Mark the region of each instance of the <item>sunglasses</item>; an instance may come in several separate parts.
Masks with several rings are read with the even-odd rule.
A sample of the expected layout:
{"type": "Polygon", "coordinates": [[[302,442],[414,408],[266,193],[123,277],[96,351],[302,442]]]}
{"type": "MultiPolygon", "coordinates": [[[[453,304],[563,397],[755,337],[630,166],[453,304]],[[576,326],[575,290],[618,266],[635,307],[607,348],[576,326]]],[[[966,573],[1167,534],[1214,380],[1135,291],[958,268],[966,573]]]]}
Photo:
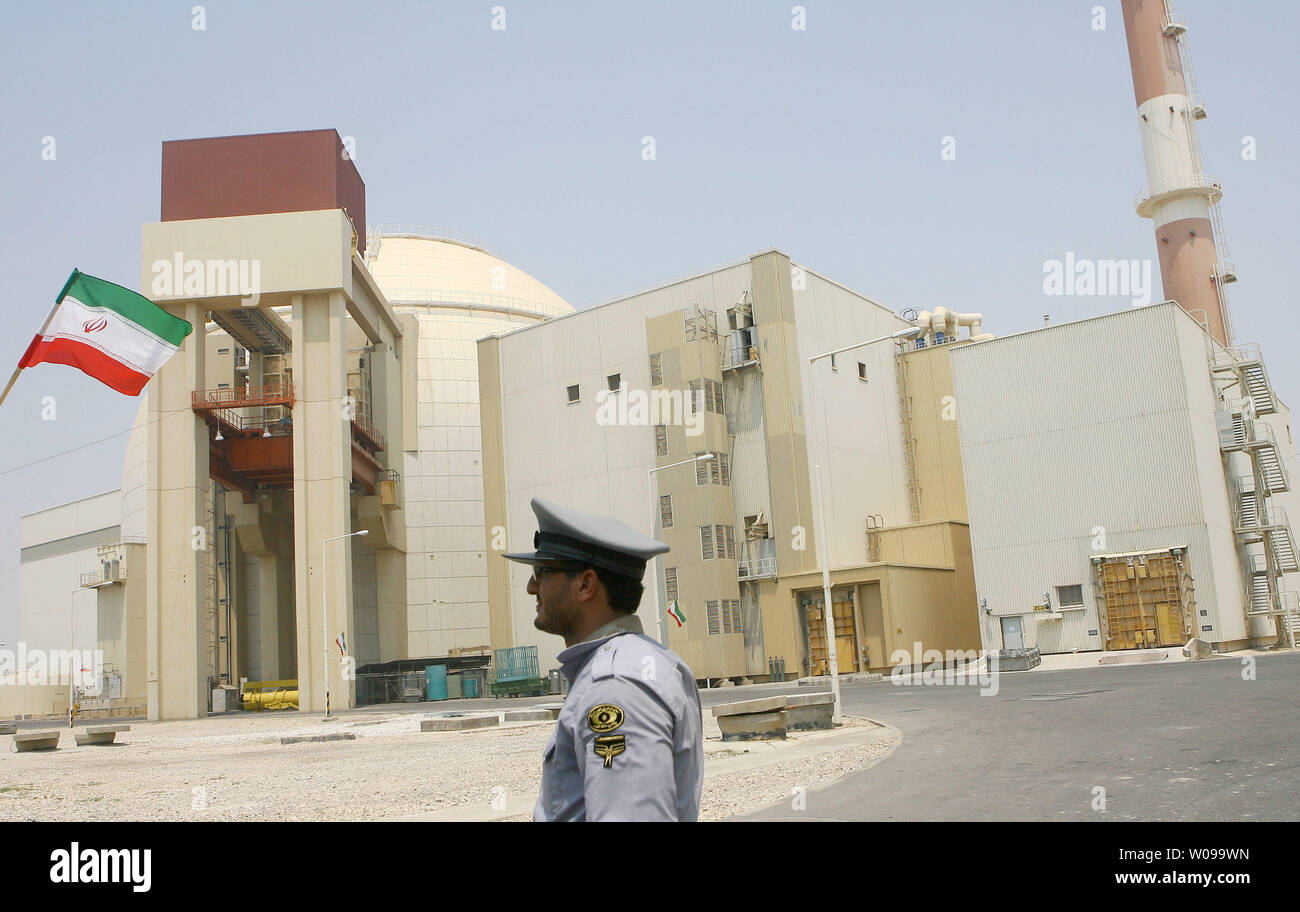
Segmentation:
{"type": "Polygon", "coordinates": [[[533,566],[533,576],[540,582],[548,576],[556,573],[573,574],[581,572],[584,568],[573,566],[564,566],[560,567],[550,566],[533,566]]]}

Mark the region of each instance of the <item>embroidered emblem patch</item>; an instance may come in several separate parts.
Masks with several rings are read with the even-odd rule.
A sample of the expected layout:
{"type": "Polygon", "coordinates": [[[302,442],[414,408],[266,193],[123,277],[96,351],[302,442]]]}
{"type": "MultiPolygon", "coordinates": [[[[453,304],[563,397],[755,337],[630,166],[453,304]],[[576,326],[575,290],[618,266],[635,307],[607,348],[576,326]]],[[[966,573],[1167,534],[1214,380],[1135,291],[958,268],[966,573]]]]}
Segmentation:
{"type": "Polygon", "coordinates": [[[613,758],[625,751],[625,735],[601,735],[594,740],[594,751],[596,755],[602,757],[604,761],[603,766],[608,769],[612,766],[613,758]]]}
{"type": "Polygon", "coordinates": [[[597,733],[605,733],[616,729],[622,725],[624,720],[624,713],[620,706],[612,704],[601,704],[592,708],[588,713],[587,720],[589,727],[597,733]]]}

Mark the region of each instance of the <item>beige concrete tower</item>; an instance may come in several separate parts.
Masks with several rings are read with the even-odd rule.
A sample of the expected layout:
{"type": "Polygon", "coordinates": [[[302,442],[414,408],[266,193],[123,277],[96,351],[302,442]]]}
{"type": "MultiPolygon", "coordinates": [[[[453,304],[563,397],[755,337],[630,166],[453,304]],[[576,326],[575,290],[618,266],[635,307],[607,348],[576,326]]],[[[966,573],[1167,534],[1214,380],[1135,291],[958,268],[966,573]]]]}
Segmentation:
{"type": "Polygon", "coordinates": [[[148,693],[150,718],[191,718],[207,713],[210,596],[203,530],[211,477],[245,499],[230,508],[244,551],[264,556],[261,608],[261,667],[285,669],[292,654],[302,711],[325,710],[324,674],[329,673],[330,706],[341,710],[355,704],[348,660],[332,645],[337,637],[354,644],[353,553],[338,537],[366,528],[366,546],[375,550],[378,637],[382,661],[404,657],[406,641],[405,520],[395,466],[414,443],[403,431],[414,404],[413,382],[402,374],[415,360],[415,325],[394,312],[359,259],[349,218],[339,209],[161,222],[143,226],[142,285],[157,304],[200,327],[210,319],[235,330],[253,352],[258,330],[292,356],[293,382],[275,389],[292,402],[290,417],[267,421],[255,387],[205,391],[205,350],[201,334],[193,334],[150,383],[148,486],[148,693]],[[158,265],[180,258],[186,263],[259,263],[260,285],[254,306],[235,288],[215,289],[204,282],[167,289],[158,284],[158,265]],[[365,409],[349,393],[346,360],[349,331],[365,338],[374,392],[365,409]],[[289,310],[287,327],[275,315],[276,308],[289,310]]]}
{"type": "Polygon", "coordinates": [[[1173,299],[1204,324],[1219,341],[1230,345],[1231,327],[1222,285],[1235,279],[1232,269],[1221,262],[1213,225],[1222,191],[1218,181],[1204,175],[1194,121],[1205,117],[1205,107],[1195,95],[1194,79],[1184,45],[1185,21],[1171,13],[1166,0],[1121,0],[1148,180],[1148,190],[1136,198],[1137,214],[1154,221],[1165,299],[1173,299]]]}

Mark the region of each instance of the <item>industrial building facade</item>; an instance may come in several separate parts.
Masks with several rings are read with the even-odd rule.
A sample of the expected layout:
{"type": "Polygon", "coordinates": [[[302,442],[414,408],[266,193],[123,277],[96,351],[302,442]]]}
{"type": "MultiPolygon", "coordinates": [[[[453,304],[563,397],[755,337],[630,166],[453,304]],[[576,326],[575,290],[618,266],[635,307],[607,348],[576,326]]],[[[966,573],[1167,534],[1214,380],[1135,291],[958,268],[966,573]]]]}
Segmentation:
{"type": "Polygon", "coordinates": [[[1037,647],[1044,653],[1179,646],[1195,636],[1223,650],[1290,641],[1285,612],[1294,610],[1296,597],[1282,582],[1297,566],[1287,507],[1293,497],[1288,463],[1296,454],[1287,410],[1270,387],[1257,348],[1226,349],[1176,303],[1169,302],[955,348],[951,356],[984,649],[1037,647]]]}
{"type": "MultiPolygon", "coordinates": [[[[868,340],[911,327],[910,321],[770,250],[732,265],[604,305],[479,341],[484,467],[485,534],[497,551],[523,545],[536,527],[529,504],[534,495],[615,518],[661,537],[673,550],[653,564],[640,614],[649,632],[665,629],[668,643],[702,679],[791,677],[826,671],[813,467],[822,466],[837,651],[843,671],[888,667],[892,652],[922,640],[929,649],[975,649],[978,642],[966,523],[941,507],[919,516],[910,499],[907,398],[900,395],[895,346],[888,340],[810,367],[808,358],[856,339],[868,340]],[[663,623],[664,609],[676,601],[687,621],[663,623]]],[[[535,600],[525,592],[529,570],[498,558],[487,566],[493,644],[537,645],[545,668],[563,644],[533,628],[535,600]]],[[[935,425],[925,425],[923,450],[935,466],[943,463],[935,425]]],[[[926,398],[942,388],[930,383],[916,392],[926,398]]],[[[948,466],[958,463],[949,440],[948,466]]]]}

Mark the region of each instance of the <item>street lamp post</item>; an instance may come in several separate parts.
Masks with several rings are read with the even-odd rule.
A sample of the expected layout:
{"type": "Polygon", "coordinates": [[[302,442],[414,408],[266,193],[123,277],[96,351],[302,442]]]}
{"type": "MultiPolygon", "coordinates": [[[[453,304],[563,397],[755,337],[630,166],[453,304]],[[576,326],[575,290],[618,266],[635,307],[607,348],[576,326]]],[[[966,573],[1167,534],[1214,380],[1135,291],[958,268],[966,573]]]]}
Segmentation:
{"type": "MultiPolygon", "coordinates": [[[[715,458],[714,453],[703,453],[689,459],[648,470],[648,486],[651,510],[649,526],[651,537],[655,537],[657,509],[657,490],[654,484],[654,473],[683,465],[711,460],[715,458]]],[[[657,556],[652,558],[648,565],[651,573],[651,582],[660,642],[667,648],[667,625],[660,606],[658,593],[657,556]]]]}
{"type": "MultiPolygon", "coordinates": [[[[70,605],[70,652],[69,659],[74,661],[79,671],[81,664],[80,659],[77,655],[75,643],[75,592],[93,590],[97,587],[82,587],[73,589],[70,605]]],[[[69,728],[74,727],[74,685],[76,674],[73,669],[69,668],[69,691],[68,720],[69,728]]]]}
{"type": "MultiPolygon", "coordinates": [[[[838,724],[841,720],[841,698],[829,571],[829,531],[825,517],[825,506],[822,488],[821,465],[814,465],[814,486],[817,502],[817,538],[823,590],[823,616],[827,649],[828,670],[834,702],[833,723],[838,724]]],[[[815,405],[821,401],[816,394],[816,376],[811,367],[818,361],[852,350],[884,341],[916,337],[921,331],[920,327],[910,327],[893,333],[809,357],[811,391],[815,405]]],[[[824,421],[825,405],[820,403],[824,421]]]]}
{"type": "Polygon", "coordinates": [[[369,529],[355,532],[324,539],[322,543],[322,583],[323,605],[322,609],[324,645],[322,670],[324,679],[326,712],[325,720],[331,719],[330,700],[330,690],[328,669],[329,665],[329,646],[328,597],[327,592],[328,574],[325,567],[326,553],[326,545],[331,542],[348,538],[368,535],[369,529]]]}

